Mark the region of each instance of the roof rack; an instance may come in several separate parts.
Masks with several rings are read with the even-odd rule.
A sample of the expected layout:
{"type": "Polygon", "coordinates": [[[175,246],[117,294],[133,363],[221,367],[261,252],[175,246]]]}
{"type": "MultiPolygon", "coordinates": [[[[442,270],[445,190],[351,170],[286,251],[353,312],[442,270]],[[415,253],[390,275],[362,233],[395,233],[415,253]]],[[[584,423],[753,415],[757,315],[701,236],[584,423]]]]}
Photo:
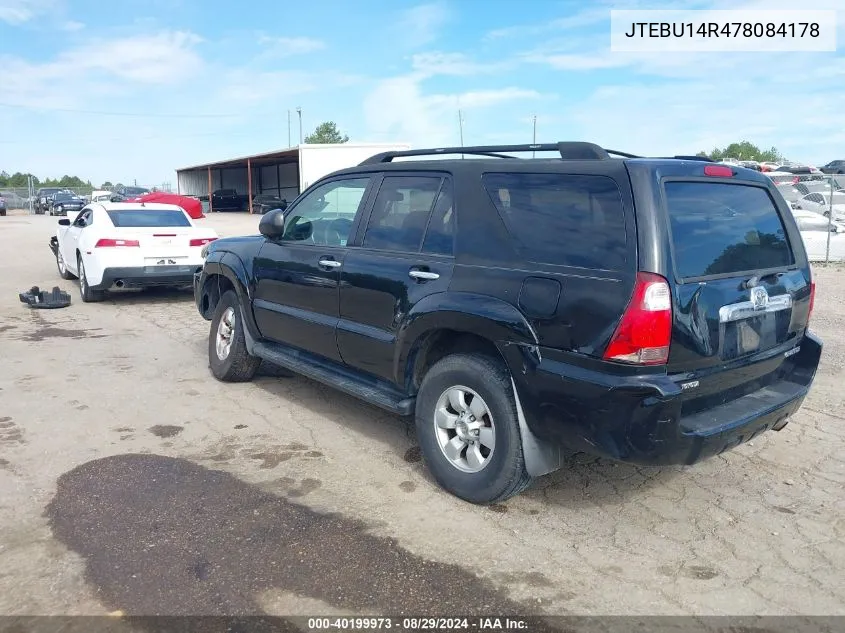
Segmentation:
{"type": "Polygon", "coordinates": [[[362,161],[359,166],[387,163],[392,162],[393,158],[421,156],[450,155],[455,154],[484,156],[498,158],[517,158],[505,154],[505,152],[517,153],[522,152],[557,152],[563,160],[603,160],[610,159],[611,155],[627,158],[640,158],[634,154],[603,148],[596,144],[585,142],[561,142],[550,144],[529,144],[452,147],[382,152],[362,161]]]}
{"type": "Polygon", "coordinates": [[[670,157],[662,157],[665,158],[681,160],[692,160],[704,162],[718,162],[711,158],[705,156],[689,155],[678,155],[670,157]]]}

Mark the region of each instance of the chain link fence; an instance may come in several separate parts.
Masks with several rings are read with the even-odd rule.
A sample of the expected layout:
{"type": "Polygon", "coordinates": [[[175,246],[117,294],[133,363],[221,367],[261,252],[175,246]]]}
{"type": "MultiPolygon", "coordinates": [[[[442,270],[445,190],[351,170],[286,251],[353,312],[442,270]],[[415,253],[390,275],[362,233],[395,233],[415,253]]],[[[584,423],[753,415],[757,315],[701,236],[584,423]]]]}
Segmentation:
{"type": "Polygon", "coordinates": [[[800,230],[810,261],[820,263],[845,262],[845,174],[814,174],[787,175],[771,175],[778,190],[790,207],[800,230]]]}
{"type": "Polygon", "coordinates": [[[20,210],[33,214],[42,214],[49,203],[48,199],[57,192],[66,193],[82,198],[86,203],[92,201],[92,194],[106,191],[129,198],[137,196],[150,191],[169,191],[170,187],[158,186],[143,187],[135,185],[131,186],[102,189],[95,187],[78,187],[38,186],[31,189],[24,187],[0,187],[0,196],[3,200],[7,210],[20,210]]]}

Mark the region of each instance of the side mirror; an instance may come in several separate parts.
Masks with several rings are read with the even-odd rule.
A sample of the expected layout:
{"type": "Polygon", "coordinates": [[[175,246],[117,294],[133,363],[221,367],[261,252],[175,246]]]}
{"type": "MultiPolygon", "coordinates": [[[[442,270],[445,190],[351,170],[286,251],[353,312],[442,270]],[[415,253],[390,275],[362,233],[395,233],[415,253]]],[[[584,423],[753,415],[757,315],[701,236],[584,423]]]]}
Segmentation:
{"type": "Polygon", "coordinates": [[[62,218],[58,220],[58,225],[63,226],[69,226],[71,225],[71,221],[67,218],[62,218]]]}
{"type": "Polygon", "coordinates": [[[260,233],[269,239],[279,239],[284,235],[285,223],[285,217],[282,209],[274,209],[263,215],[259,223],[259,229],[260,233]]]}

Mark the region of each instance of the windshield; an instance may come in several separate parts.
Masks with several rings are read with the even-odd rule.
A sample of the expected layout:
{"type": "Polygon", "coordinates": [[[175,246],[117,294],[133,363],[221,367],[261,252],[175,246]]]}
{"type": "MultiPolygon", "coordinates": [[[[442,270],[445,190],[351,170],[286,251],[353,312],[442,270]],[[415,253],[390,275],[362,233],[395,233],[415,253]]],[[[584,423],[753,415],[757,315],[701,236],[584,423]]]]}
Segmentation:
{"type": "Polygon", "coordinates": [[[183,211],[164,209],[161,210],[146,209],[144,210],[118,210],[106,211],[115,227],[122,228],[165,227],[191,227],[190,221],[183,211]]]}

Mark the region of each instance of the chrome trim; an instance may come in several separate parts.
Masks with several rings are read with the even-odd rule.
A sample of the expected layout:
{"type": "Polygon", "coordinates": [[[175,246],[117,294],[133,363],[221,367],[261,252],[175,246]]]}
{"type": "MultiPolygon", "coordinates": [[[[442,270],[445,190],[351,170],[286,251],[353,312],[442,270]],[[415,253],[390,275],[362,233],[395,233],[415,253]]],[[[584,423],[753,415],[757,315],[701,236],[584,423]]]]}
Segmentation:
{"type": "Polygon", "coordinates": [[[416,279],[427,280],[434,280],[439,279],[440,275],[436,273],[425,271],[421,271],[413,270],[409,272],[409,276],[416,279]]]}
{"type": "Polygon", "coordinates": [[[318,261],[321,266],[332,268],[339,268],[343,263],[335,260],[322,259],[318,261]]]}
{"type": "Polygon", "coordinates": [[[719,319],[720,323],[728,323],[752,317],[760,314],[769,313],[790,309],[793,304],[792,296],[788,294],[769,297],[766,306],[757,309],[752,301],[745,301],[721,307],[719,311],[719,319]]]}

